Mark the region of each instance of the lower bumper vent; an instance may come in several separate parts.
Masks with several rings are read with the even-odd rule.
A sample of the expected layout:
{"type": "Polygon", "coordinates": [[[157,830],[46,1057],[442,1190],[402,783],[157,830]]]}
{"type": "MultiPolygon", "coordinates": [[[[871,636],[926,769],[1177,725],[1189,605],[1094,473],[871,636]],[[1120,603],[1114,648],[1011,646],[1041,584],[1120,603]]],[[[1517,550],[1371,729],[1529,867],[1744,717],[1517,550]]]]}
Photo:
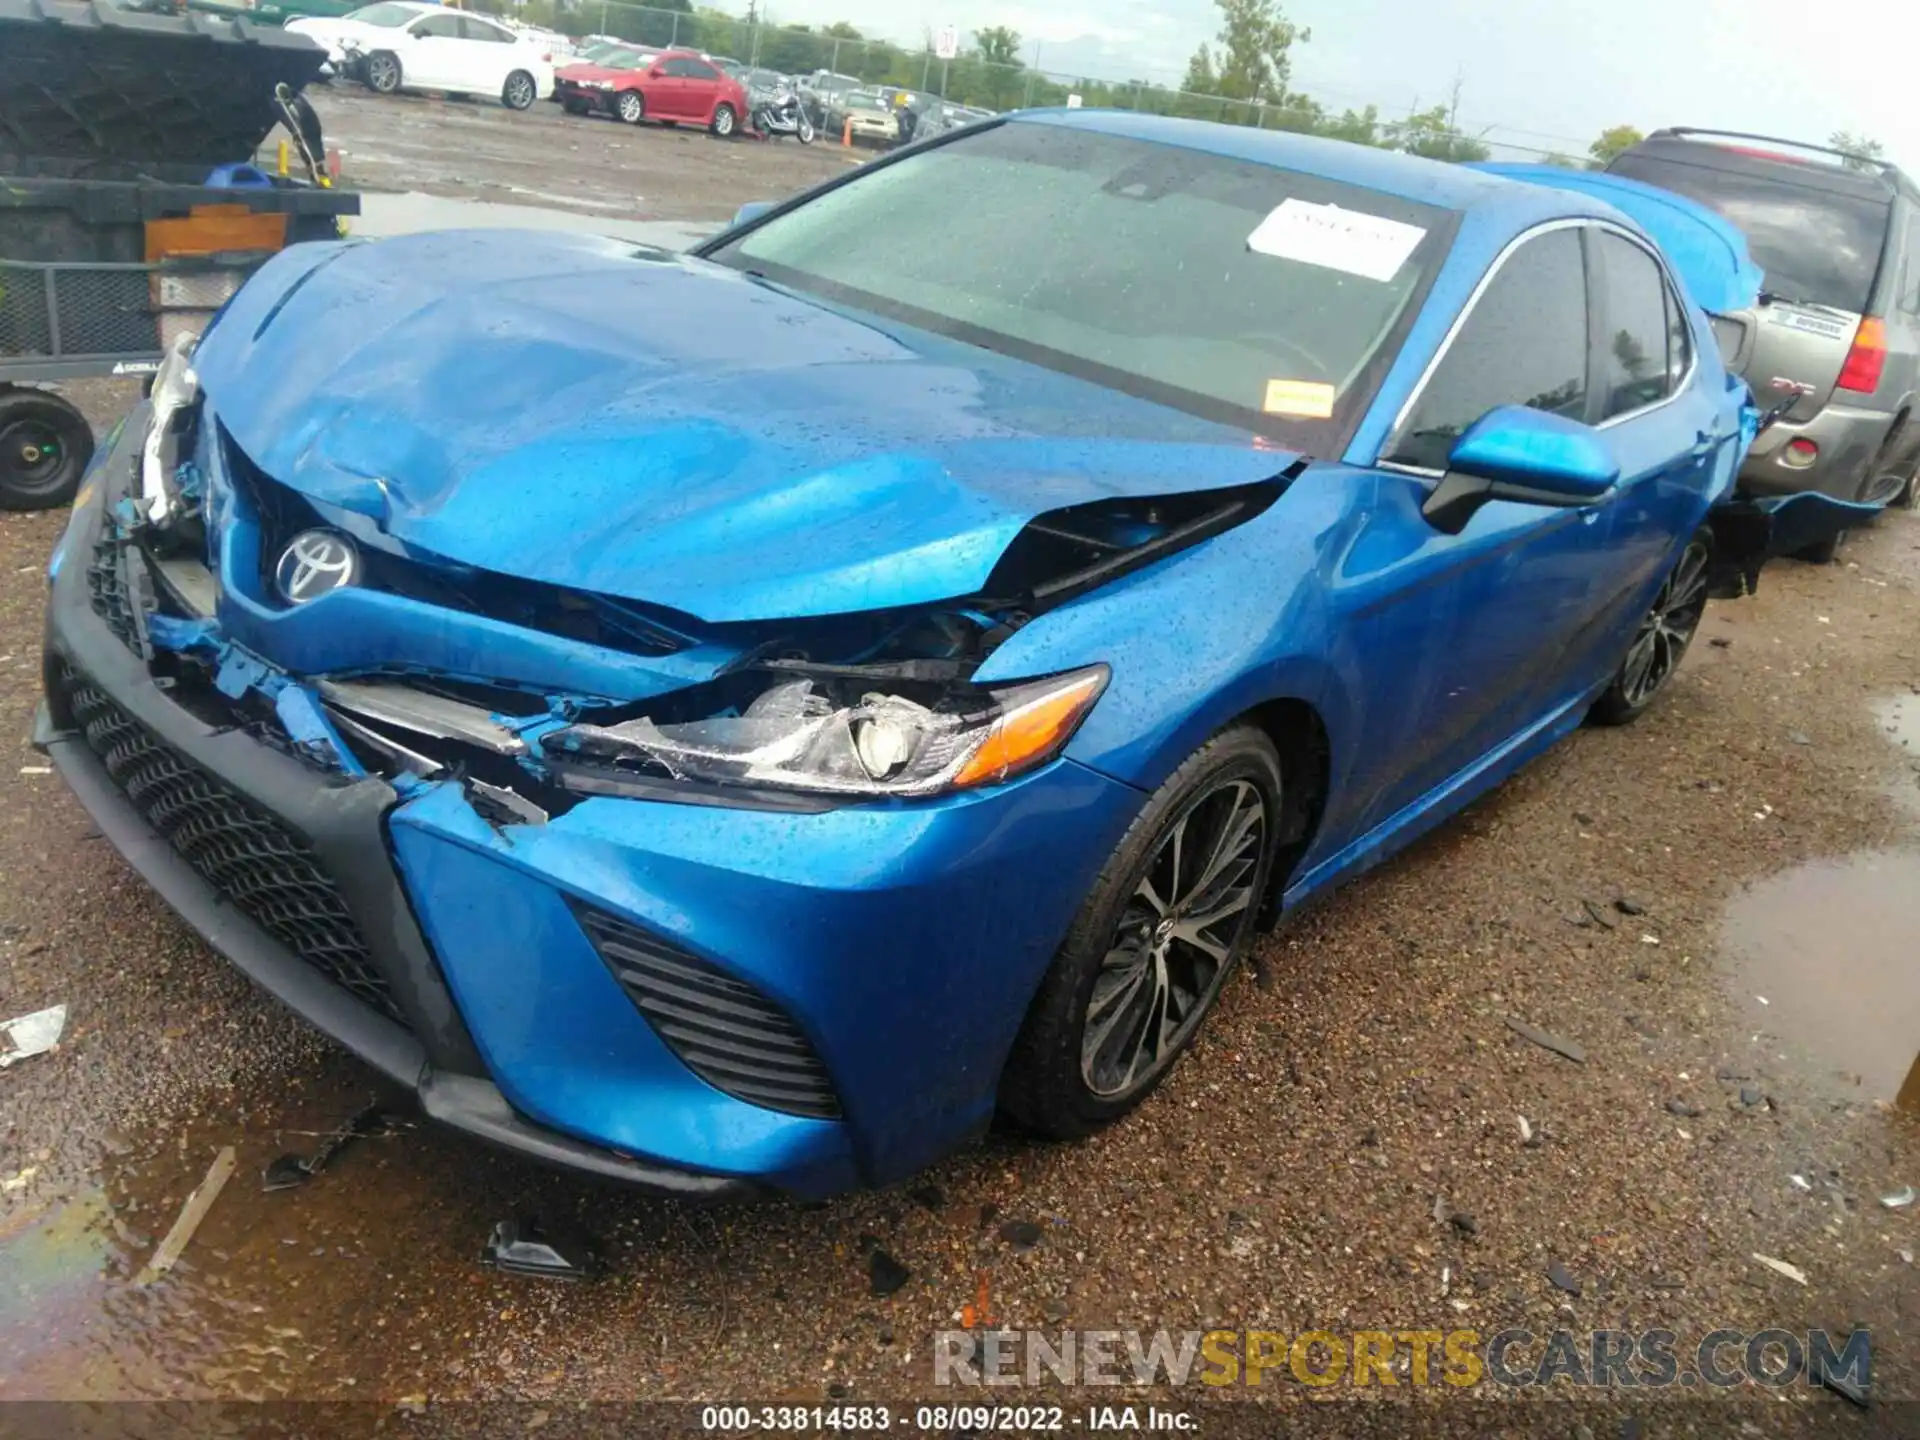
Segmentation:
{"type": "Polygon", "coordinates": [[[781,1009],[753,986],[730,976],[633,924],[576,904],[576,918],[625,991],[672,1052],[706,1083],[742,1101],[781,1112],[820,1119],[838,1118],[841,1109],[830,1078],[810,1043],[781,1009]]]}
{"type": "Polygon", "coordinates": [[[209,886],[293,953],[370,1006],[403,1025],[407,1022],[334,883],[306,842],[258,806],[170,746],[79,673],[61,667],[65,702],[87,745],[131,804],[209,886]]]}

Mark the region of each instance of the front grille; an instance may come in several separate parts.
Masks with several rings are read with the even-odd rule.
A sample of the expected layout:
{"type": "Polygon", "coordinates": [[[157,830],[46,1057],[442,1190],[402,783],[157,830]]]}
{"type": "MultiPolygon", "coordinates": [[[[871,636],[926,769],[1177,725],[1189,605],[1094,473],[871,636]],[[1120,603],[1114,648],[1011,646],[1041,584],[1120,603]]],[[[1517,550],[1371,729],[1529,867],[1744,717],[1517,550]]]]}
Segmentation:
{"type": "Polygon", "coordinates": [[[749,984],[729,976],[639,927],[583,906],[575,906],[578,921],[625,991],[672,1052],[702,1079],[728,1095],[765,1108],[810,1118],[836,1119],[841,1111],[831,1080],[813,1048],[790,1019],[775,1003],[749,984]]]}
{"type": "Polygon", "coordinates": [[[92,609],[121,641],[131,649],[139,650],[139,640],[132,599],[128,587],[121,542],[109,537],[103,536],[95,541],[85,576],[92,609]]]}
{"type": "Polygon", "coordinates": [[[82,676],[68,669],[63,676],[66,702],[90,749],[138,812],[218,894],[308,964],[370,1006],[404,1025],[406,1021],[333,881],[305,842],[264,810],[179,753],[82,676]]]}

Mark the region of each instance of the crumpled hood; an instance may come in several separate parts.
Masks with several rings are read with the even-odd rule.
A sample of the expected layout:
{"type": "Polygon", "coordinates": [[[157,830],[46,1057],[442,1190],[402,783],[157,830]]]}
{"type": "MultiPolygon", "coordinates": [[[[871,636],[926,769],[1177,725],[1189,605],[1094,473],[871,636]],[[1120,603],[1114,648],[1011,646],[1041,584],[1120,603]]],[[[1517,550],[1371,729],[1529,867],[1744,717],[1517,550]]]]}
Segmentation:
{"type": "Polygon", "coordinates": [[[375,243],[294,246],[258,272],[205,337],[195,363],[211,407],[235,443],[264,473],[315,500],[366,514],[401,543],[486,570],[664,605],[715,622],[840,613],[920,603],[977,592],[1018,530],[1040,512],[1091,501],[1228,487],[1274,476],[1296,457],[1222,425],[928,334],[844,315],[709,262],[615,241],[517,231],[438,232],[375,243]]]}

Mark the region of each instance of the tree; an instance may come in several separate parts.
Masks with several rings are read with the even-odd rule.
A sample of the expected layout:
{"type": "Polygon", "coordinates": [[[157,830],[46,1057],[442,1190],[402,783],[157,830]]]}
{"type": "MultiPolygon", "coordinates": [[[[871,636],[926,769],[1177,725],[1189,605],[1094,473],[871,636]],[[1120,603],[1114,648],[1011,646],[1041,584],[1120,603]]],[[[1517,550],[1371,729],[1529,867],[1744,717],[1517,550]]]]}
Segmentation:
{"type": "Polygon", "coordinates": [[[1630,125],[1620,125],[1605,129],[1589,148],[1589,154],[1597,165],[1603,168],[1621,153],[1642,141],[1645,137],[1639,129],[1630,125]]]}
{"type": "Polygon", "coordinates": [[[1877,170],[1884,154],[1884,148],[1880,142],[1863,135],[1857,136],[1849,132],[1843,130],[1832,133],[1827,143],[1833,149],[1849,152],[1844,163],[1848,169],[1867,171],[1877,170]]]}
{"type": "Polygon", "coordinates": [[[1330,138],[1371,146],[1382,145],[1380,118],[1376,106],[1368,105],[1364,111],[1346,110],[1338,118],[1325,118],[1317,128],[1317,133],[1330,138]]]}
{"type": "Polygon", "coordinates": [[[1006,26],[993,26],[974,32],[976,52],[981,60],[988,65],[1017,66],[1021,64],[1019,57],[1021,38],[1020,33],[1006,26]]]}
{"type": "Polygon", "coordinates": [[[1411,113],[1406,121],[1389,122],[1384,128],[1384,145],[1427,158],[1452,162],[1485,161],[1492,153],[1480,138],[1465,135],[1457,128],[1463,82],[1456,77],[1449,102],[1427,110],[1411,113]]]}
{"type": "Polygon", "coordinates": [[[1267,103],[1283,102],[1290,73],[1290,48],[1296,41],[1305,42],[1311,38],[1310,31],[1287,20],[1274,0],[1215,0],[1222,15],[1222,27],[1217,37],[1221,48],[1216,69],[1214,55],[1203,45],[1190,61],[1185,89],[1194,93],[1214,93],[1233,99],[1267,103]]]}
{"type": "Polygon", "coordinates": [[[1182,91],[1192,95],[1212,95],[1218,93],[1218,78],[1214,68],[1212,56],[1208,46],[1203,44],[1191,59],[1181,86],[1182,91]]]}

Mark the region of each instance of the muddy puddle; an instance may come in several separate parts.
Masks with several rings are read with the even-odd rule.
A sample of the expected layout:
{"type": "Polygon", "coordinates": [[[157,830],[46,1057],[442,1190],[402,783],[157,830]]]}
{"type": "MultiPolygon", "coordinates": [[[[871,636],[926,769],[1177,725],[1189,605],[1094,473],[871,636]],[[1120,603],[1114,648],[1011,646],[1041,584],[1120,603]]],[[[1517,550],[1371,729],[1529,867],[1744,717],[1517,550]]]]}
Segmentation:
{"type": "MultiPolygon", "coordinates": [[[[1812,862],[1745,887],[1729,906],[1721,938],[1730,984],[1744,1021],[1758,1041],[1777,1040],[1786,1050],[1779,1058],[1806,1063],[1867,1099],[1905,1103],[1920,1111],[1920,839],[1904,847],[1812,862]]],[[[1892,779],[1892,792],[1905,811],[1920,817],[1920,694],[1909,694],[1876,704],[1875,719],[1904,762],[1892,779]]]]}

